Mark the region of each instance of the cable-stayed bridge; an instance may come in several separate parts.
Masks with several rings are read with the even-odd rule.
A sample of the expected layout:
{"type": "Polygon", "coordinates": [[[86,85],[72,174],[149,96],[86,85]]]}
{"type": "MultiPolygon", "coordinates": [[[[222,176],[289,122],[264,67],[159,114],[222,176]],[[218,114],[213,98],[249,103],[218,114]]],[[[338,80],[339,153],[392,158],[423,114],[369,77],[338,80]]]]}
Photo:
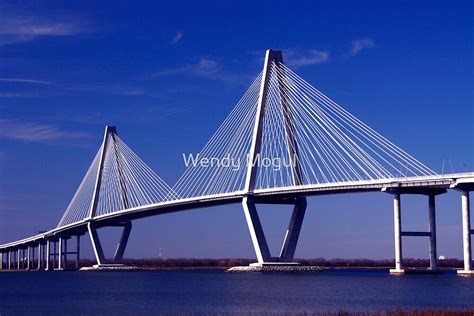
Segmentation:
{"type": "Polygon", "coordinates": [[[470,227],[469,193],[474,187],[474,172],[454,174],[438,174],[364,123],[285,66],[281,51],[267,50],[263,69],[228,116],[199,153],[185,157],[186,170],[173,186],[166,184],[118,135],[115,127],[106,126],[103,141],[82,181],[56,227],[48,231],[20,240],[0,245],[1,269],[64,269],[67,255],[75,255],[78,267],[80,248],[80,235],[89,234],[98,266],[121,263],[131,230],[133,220],[167,213],[232,203],[242,204],[257,259],[257,265],[292,264],[307,205],[306,197],[314,195],[378,191],[392,194],[394,198],[395,273],[403,273],[402,236],[417,236],[428,237],[430,241],[430,269],[437,270],[435,197],[452,189],[461,191],[462,200],[464,259],[464,274],[472,273],[470,237],[474,232],[470,227]],[[274,257],[270,253],[257,211],[257,204],[288,204],[294,207],[280,253],[274,257]],[[401,227],[401,194],[420,194],[428,196],[429,232],[404,232],[401,227]],[[113,260],[105,259],[97,229],[112,226],[124,227],[113,260]],[[67,241],[73,237],[77,238],[75,251],[68,250],[67,241]]]}

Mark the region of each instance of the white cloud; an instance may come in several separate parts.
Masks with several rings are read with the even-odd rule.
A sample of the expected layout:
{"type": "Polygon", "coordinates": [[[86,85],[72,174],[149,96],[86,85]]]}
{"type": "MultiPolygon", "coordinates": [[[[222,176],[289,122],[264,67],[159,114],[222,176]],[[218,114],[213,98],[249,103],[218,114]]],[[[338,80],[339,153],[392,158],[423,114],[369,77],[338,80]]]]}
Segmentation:
{"type": "Polygon", "coordinates": [[[95,83],[91,84],[87,83],[88,84],[78,84],[64,85],[63,92],[67,91],[75,93],[85,93],[87,94],[94,93],[110,95],[136,96],[152,96],[155,94],[151,94],[143,88],[135,86],[131,86],[127,84],[101,83],[95,83]]]}
{"type": "Polygon", "coordinates": [[[287,54],[288,55],[287,62],[289,65],[298,66],[302,66],[318,64],[324,63],[329,61],[330,54],[328,51],[312,50],[304,54],[295,52],[288,49],[287,54]]]}
{"type": "Polygon", "coordinates": [[[31,36],[35,37],[40,36],[63,36],[74,35],[82,33],[87,30],[82,26],[68,22],[44,22],[36,21],[30,18],[31,19],[6,19],[1,25],[0,31],[0,35],[10,35],[31,36]]]}
{"type": "Polygon", "coordinates": [[[177,43],[181,40],[183,36],[183,32],[177,32],[174,36],[170,43],[172,45],[176,44],[177,43]]]}
{"type": "Polygon", "coordinates": [[[34,96],[34,95],[30,93],[26,93],[8,92],[0,92],[0,98],[29,98],[34,96]]]}
{"type": "Polygon", "coordinates": [[[62,130],[59,129],[53,126],[26,122],[23,122],[19,120],[9,119],[0,119],[0,138],[30,142],[46,143],[59,140],[91,138],[87,134],[62,130]]]}
{"type": "Polygon", "coordinates": [[[4,14],[0,20],[0,45],[5,45],[15,43],[28,42],[40,37],[51,36],[71,36],[91,32],[90,26],[86,23],[70,17],[57,17],[51,18],[20,15],[10,15],[4,14]]]}
{"type": "Polygon", "coordinates": [[[51,85],[55,84],[53,82],[41,80],[30,79],[20,78],[0,78],[0,81],[4,82],[19,83],[36,84],[51,85]]]}
{"type": "Polygon", "coordinates": [[[353,55],[355,55],[359,53],[363,50],[373,48],[375,47],[375,43],[372,39],[368,38],[360,38],[362,39],[357,39],[352,41],[351,44],[350,54],[353,55]]]}
{"type": "Polygon", "coordinates": [[[216,74],[219,70],[219,65],[217,61],[209,58],[201,58],[197,63],[185,65],[180,67],[166,69],[159,71],[155,72],[152,76],[153,77],[182,74],[200,76],[210,76],[216,74]]]}

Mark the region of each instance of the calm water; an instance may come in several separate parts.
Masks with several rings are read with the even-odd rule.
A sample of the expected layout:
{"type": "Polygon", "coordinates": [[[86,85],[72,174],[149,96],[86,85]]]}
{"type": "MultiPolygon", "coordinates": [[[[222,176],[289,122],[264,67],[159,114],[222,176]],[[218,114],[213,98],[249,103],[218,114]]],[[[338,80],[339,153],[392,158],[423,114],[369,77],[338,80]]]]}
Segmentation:
{"type": "Polygon", "coordinates": [[[435,276],[390,276],[381,271],[373,272],[277,273],[245,273],[233,274],[218,270],[172,270],[168,271],[124,272],[72,272],[52,273],[42,272],[20,273],[0,273],[0,315],[8,315],[13,313],[50,314],[54,313],[83,314],[113,313],[124,314],[147,314],[161,312],[303,312],[347,310],[356,311],[379,310],[390,310],[399,307],[410,309],[437,309],[441,308],[464,309],[474,306],[474,278],[459,277],[455,275],[435,276]]]}

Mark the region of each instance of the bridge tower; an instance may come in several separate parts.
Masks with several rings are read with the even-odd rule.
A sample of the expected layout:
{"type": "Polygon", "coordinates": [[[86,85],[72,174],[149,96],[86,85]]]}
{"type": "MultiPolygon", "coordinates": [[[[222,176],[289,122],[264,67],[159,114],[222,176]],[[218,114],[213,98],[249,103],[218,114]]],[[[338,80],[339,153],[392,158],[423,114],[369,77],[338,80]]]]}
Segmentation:
{"type": "MultiPolygon", "coordinates": [[[[107,225],[98,226],[93,219],[96,217],[100,191],[105,159],[109,147],[113,148],[117,165],[120,188],[120,198],[126,210],[129,207],[127,193],[125,185],[124,175],[122,170],[123,160],[119,152],[118,147],[119,145],[116,138],[117,130],[115,126],[106,126],[100,154],[99,163],[92,200],[90,206],[87,227],[98,266],[102,266],[107,264],[97,230],[99,228],[107,225]]],[[[116,226],[123,227],[122,233],[113,258],[113,264],[120,264],[129,238],[132,226],[131,221],[127,221],[122,223],[115,223],[107,226],[116,226]]]]}
{"type": "Polygon", "coordinates": [[[252,136],[251,145],[248,156],[246,177],[244,190],[246,194],[242,202],[243,208],[258,262],[252,265],[259,266],[277,264],[294,264],[293,260],[307,205],[305,197],[295,197],[290,199],[280,200],[264,200],[268,204],[289,204],[293,205],[293,212],[285,235],[284,240],[280,253],[278,257],[272,257],[270,253],[269,249],[256,207],[257,202],[254,197],[254,193],[258,166],[254,163],[261,149],[263,128],[268,99],[270,82],[271,68],[275,67],[280,70],[277,74],[281,103],[284,115],[284,125],[288,150],[292,181],[294,185],[300,185],[302,180],[298,156],[298,149],[295,134],[295,130],[291,114],[292,110],[290,99],[283,81],[285,80],[285,72],[283,68],[283,59],[281,51],[267,50],[265,57],[259,96],[252,136]]]}

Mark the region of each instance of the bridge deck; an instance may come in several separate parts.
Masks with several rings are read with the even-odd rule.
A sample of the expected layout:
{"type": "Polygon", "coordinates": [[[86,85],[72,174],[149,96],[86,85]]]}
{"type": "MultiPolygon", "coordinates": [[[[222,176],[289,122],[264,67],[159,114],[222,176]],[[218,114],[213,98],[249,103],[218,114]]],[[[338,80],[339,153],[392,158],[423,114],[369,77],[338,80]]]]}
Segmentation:
{"type": "MultiPolygon", "coordinates": [[[[257,202],[264,202],[268,199],[285,201],[285,199],[301,196],[323,195],[334,194],[383,191],[387,192],[396,191],[403,193],[426,194],[436,189],[439,194],[448,189],[465,188],[474,189],[474,172],[430,176],[360,181],[304,185],[292,187],[274,188],[255,190],[254,195],[257,202]]],[[[168,213],[240,202],[244,196],[244,191],[231,193],[172,200],[128,209],[99,216],[92,218],[99,227],[136,219],[168,213]]],[[[23,239],[0,245],[0,249],[5,250],[10,248],[32,244],[48,239],[54,239],[64,236],[81,235],[87,232],[87,223],[91,220],[84,220],[72,224],[57,228],[23,239]]]]}

